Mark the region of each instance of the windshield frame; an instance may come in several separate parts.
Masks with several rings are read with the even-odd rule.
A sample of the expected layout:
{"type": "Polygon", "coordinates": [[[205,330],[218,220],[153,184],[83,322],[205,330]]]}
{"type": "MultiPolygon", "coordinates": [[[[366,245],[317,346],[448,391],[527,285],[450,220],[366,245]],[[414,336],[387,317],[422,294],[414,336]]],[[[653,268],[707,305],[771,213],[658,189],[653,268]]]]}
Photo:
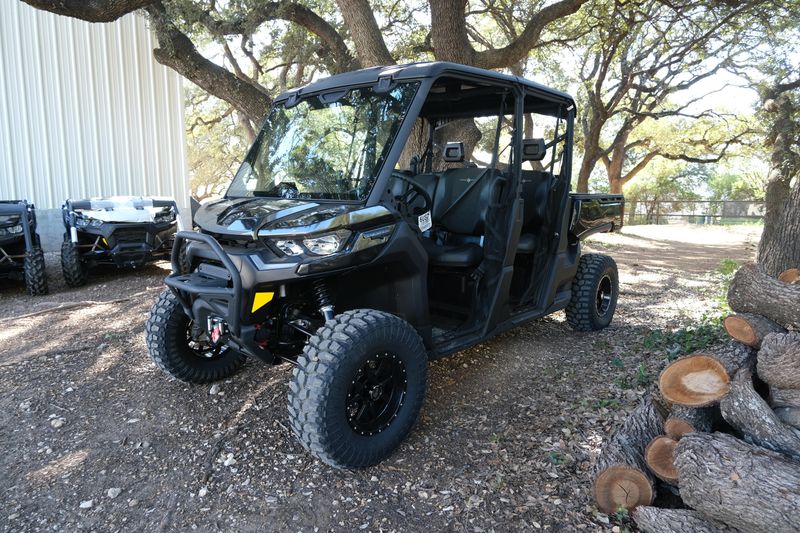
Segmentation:
{"type": "MultiPolygon", "coordinates": [[[[427,94],[429,80],[424,78],[394,80],[387,93],[398,85],[415,85],[414,90],[408,105],[399,122],[394,135],[387,139],[385,149],[389,147],[382,162],[374,171],[371,185],[361,199],[302,198],[296,200],[312,203],[363,205],[370,201],[385,173],[385,169],[393,169],[408,136],[409,124],[413,124],[422,104],[419,94],[427,94]]],[[[304,101],[318,97],[323,94],[364,89],[374,89],[378,87],[378,83],[367,83],[325,88],[325,90],[302,93],[298,91],[292,91],[283,95],[273,102],[254,141],[248,149],[239,166],[224,195],[225,199],[251,199],[256,198],[273,199],[286,199],[279,196],[244,195],[230,194],[237,176],[242,168],[260,147],[269,115],[278,107],[291,103],[290,108],[300,104],[304,101]],[[298,98],[296,102],[291,102],[294,97],[298,98]]]]}

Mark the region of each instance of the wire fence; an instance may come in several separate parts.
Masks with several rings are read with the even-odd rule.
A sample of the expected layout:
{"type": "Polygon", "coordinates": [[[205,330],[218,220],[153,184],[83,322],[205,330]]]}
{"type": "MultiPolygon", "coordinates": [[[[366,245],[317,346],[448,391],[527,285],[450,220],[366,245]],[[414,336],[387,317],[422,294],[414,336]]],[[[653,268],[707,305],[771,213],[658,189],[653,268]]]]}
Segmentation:
{"type": "Polygon", "coordinates": [[[642,201],[626,200],[626,223],[630,225],[645,224],[669,224],[680,223],[718,225],[756,224],[762,224],[764,216],[764,203],[755,201],[722,201],[700,200],[654,201],[642,201]]]}

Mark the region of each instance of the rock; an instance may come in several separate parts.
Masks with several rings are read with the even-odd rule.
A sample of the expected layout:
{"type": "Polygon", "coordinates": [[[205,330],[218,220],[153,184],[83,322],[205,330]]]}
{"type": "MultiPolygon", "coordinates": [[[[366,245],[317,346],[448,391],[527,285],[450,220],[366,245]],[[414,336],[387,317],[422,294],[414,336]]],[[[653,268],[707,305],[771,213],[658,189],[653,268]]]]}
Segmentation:
{"type": "Polygon", "coordinates": [[[228,453],[226,458],[223,462],[224,466],[231,466],[237,463],[236,459],[234,458],[233,453],[228,453]]]}
{"type": "Polygon", "coordinates": [[[199,497],[205,497],[208,493],[208,489],[205,487],[203,487],[199,489],[198,494],[199,497]]]}
{"type": "Polygon", "coordinates": [[[122,491],[122,489],[117,487],[112,488],[108,489],[107,494],[107,495],[110,499],[114,499],[120,495],[122,491]]]}
{"type": "Polygon", "coordinates": [[[210,395],[215,395],[219,393],[221,388],[218,384],[213,384],[210,389],[209,392],[210,395]]]}
{"type": "Polygon", "coordinates": [[[93,500],[84,500],[86,501],[81,501],[79,507],[82,509],[88,509],[93,507],[93,500]]]}
{"type": "Polygon", "coordinates": [[[58,417],[50,420],[50,425],[54,428],[58,428],[62,427],[65,423],[65,419],[60,417],[58,417]]]}

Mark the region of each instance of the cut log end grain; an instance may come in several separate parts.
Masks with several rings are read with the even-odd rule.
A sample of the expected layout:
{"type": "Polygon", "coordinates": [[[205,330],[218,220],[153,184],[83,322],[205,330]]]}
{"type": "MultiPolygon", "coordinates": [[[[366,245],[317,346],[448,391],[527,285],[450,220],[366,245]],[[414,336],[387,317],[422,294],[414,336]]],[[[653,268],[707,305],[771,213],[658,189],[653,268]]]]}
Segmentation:
{"type": "Polygon", "coordinates": [[[762,316],[746,313],[728,316],[724,321],[724,326],[728,334],[734,339],[750,347],[759,348],[763,340],[768,334],[777,332],[782,333],[786,331],[782,326],[762,316]]]}
{"type": "Polygon", "coordinates": [[[674,463],[674,452],[677,445],[677,441],[667,436],[658,436],[649,443],[645,451],[645,461],[652,472],[661,480],[671,484],[676,484],[678,480],[678,473],[674,463]]]}
{"type": "Polygon", "coordinates": [[[666,421],[664,426],[666,435],[673,439],[678,440],[687,434],[695,431],[695,428],[686,420],[669,417],[666,421]]]}
{"type": "Polygon", "coordinates": [[[664,425],[665,434],[673,439],[678,440],[687,434],[695,431],[706,432],[711,431],[716,423],[720,418],[719,408],[715,406],[694,408],[674,404],[668,417],[664,425]]]}
{"type": "Polygon", "coordinates": [[[621,507],[631,510],[640,505],[647,505],[652,504],[655,494],[652,482],[641,470],[623,465],[616,465],[605,470],[597,476],[594,485],[594,495],[599,509],[606,514],[613,514],[621,507]]]}
{"type": "Polygon", "coordinates": [[[785,283],[796,284],[800,284],[800,269],[796,268],[791,268],[784,271],[778,276],[778,280],[785,283]]]}
{"type": "Polygon", "coordinates": [[[671,402],[684,406],[697,407],[710,405],[717,402],[728,393],[730,386],[730,378],[724,366],[714,358],[706,355],[693,355],[676,361],[667,366],[659,378],[659,388],[663,396],[671,402]]]}

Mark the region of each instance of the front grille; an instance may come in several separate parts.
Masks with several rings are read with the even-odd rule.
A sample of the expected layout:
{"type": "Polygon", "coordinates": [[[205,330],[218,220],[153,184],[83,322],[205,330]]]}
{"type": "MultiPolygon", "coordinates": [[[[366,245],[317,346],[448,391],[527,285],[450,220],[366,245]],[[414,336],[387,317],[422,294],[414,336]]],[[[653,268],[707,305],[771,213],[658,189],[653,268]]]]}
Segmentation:
{"type": "Polygon", "coordinates": [[[119,230],[114,233],[114,237],[118,243],[141,243],[146,242],[146,238],[147,232],[142,230],[119,230]]]}

